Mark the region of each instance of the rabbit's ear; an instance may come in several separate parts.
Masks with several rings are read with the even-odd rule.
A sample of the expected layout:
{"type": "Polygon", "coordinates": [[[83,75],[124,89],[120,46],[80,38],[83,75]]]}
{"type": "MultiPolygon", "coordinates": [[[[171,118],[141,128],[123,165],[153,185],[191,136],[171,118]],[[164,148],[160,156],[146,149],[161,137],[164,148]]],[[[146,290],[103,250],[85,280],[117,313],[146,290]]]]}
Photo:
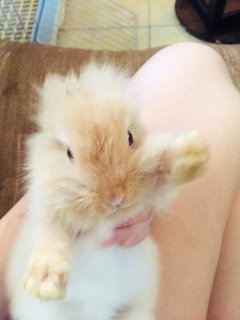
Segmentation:
{"type": "Polygon", "coordinates": [[[64,111],[69,104],[69,101],[74,98],[71,97],[72,92],[77,89],[78,77],[75,73],[71,72],[66,76],[55,74],[48,74],[42,86],[35,88],[39,96],[36,112],[31,119],[41,128],[53,127],[57,125],[59,117],[63,115],[64,111]],[[55,120],[53,123],[53,117],[55,120]]]}
{"type": "Polygon", "coordinates": [[[47,91],[48,90],[52,90],[50,91],[56,90],[61,87],[64,86],[65,82],[65,77],[62,76],[58,74],[48,74],[45,79],[43,86],[43,89],[47,91]]]}
{"type": "Polygon", "coordinates": [[[41,105],[44,109],[44,107],[52,107],[56,106],[57,103],[62,101],[62,99],[65,99],[67,94],[66,79],[66,78],[60,75],[56,74],[50,74],[46,76],[46,77],[42,87],[37,89],[41,102],[42,102],[41,105]]]}

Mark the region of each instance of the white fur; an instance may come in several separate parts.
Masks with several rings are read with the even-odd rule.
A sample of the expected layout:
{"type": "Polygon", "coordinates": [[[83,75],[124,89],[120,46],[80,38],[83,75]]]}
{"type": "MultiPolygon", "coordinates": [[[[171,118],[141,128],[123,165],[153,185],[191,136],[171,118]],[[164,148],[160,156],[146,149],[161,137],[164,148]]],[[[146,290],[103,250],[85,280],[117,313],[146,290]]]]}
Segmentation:
{"type": "Polygon", "coordinates": [[[80,236],[71,249],[71,270],[65,298],[61,300],[46,301],[35,298],[26,293],[23,287],[22,282],[30,257],[36,243],[41,223],[40,219],[41,203],[35,199],[31,201],[34,205],[29,211],[21,226],[9,265],[7,277],[8,292],[11,303],[11,313],[13,320],[110,320],[119,310],[128,306],[132,308],[124,318],[130,320],[154,320],[153,309],[156,303],[158,280],[158,256],[157,249],[152,240],[148,238],[138,245],[131,248],[123,248],[116,245],[108,247],[104,247],[100,244],[112,230],[111,226],[103,225],[92,234],[80,236]]]}
{"type": "MultiPolygon", "coordinates": [[[[137,150],[129,149],[127,134],[133,124],[135,103],[131,92],[127,93],[129,78],[108,65],[99,66],[91,64],[82,71],[80,76],[73,74],[63,77],[57,75],[48,77],[41,92],[41,107],[37,119],[41,131],[29,140],[28,175],[28,211],[23,220],[10,258],[6,280],[10,306],[10,312],[13,320],[112,320],[120,310],[130,307],[122,319],[129,320],[153,320],[159,284],[159,264],[158,249],[150,237],[133,247],[125,248],[115,245],[103,248],[102,243],[113,231],[114,224],[123,213],[127,218],[150,207],[162,207],[179,185],[195,178],[206,164],[208,157],[206,145],[197,134],[184,135],[177,144],[173,138],[155,136],[147,137],[137,150]],[[99,129],[99,124],[110,131],[104,141],[98,140],[99,146],[110,153],[107,157],[101,148],[101,156],[90,152],[89,145],[95,147],[99,129]],[[66,155],[66,148],[71,146],[71,142],[80,156],[88,152],[91,156],[77,161],[77,155],[72,162],[66,155]],[[22,282],[31,260],[31,266],[24,289],[22,282]],[[111,218],[104,218],[103,213],[115,211],[111,218]],[[65,282],[68,272],[68,262],[70,268],[65,295],[64,297],[65,282]],[[114,188],[115,196],[109,195],[109,187],[114,188]],[[115,210],[125,200],[124,204],[116,215],[115,210]],[[88,132],[92,132],[94,139],[88,139],[88,132]],[[85,171],[90,159],[93,164],[85,171]],[[118,126],[119,116],[122,122],[123,126],[118,126]],[[39,249],[39,238],[44,245],[39,249]],[[52,300],[39,299],[34,296],[47,298],[52,300]],[[94,166],[99,166],[97,171],[92,170],[94,166]],[[62,221],[57,227],[56,220],[62,221]],[[68,251],[70,251],[70,264],[68,258],[68,251]],[[119,111],[124,111],[124,118],[119,111]],[[49,282],[46,274],[51,276],[49,282]],[[55,237],[53,231],[56,226],[55,237]],[[48,233],[41,232],[47,229],[48,233]],[[29,290],[33,295],[27,294],[29,290]]],[[[133,126],[133,130],[140,133],[141,129],[133,126]]]]}

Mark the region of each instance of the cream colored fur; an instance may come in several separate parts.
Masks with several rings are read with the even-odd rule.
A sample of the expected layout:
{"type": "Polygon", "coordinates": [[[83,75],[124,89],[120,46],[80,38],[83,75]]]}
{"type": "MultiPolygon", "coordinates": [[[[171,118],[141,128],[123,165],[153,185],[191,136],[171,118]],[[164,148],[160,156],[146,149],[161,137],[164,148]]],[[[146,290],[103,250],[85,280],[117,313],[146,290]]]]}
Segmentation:
{"type": "Polygon", "coordinates": [[[153,320],[156,302],[159,273],[159,263],[158,250],[150,237],[132,248],[123,248],[116,245],[104,248],[101,244],[112,231],[117,222],[150,208],[163,208],[170,197],[180,185],[193,179],[202,172],[208,159],[207,145],[197,132],[170,139],[166,137],[146,134],[143,128],[137,119],[137,99],[132,91],[129,77],[122,71],[109,64],[98,65],[90,62],[79,75],[72,73],[65,77],[58,75],[49,75],[39,91],[40,96],[39,109],[36,118],[40,130],[30,138],[28,144],[27,170],[28,192],[28,210],[18,234],[10,259],[6,281],[10,300],[10,309],[13,320],[110,320],[122,309],[129,307],[129,311],[124,315],[124,320],[153,320]],[[130,131],[133,137],[132,146],[128,141],[130,131]]]}

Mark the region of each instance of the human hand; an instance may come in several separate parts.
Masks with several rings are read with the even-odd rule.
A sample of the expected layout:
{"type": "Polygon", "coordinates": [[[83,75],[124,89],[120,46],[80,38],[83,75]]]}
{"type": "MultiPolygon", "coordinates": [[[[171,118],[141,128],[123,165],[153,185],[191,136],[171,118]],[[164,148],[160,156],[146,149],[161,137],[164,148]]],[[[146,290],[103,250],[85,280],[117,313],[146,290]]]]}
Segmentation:
{"type": "Polygon", "coordinates": [[[103,242],[103,246],[108,246],[113,244],[117,244],[124,247],[128,247],[133,246],[139,243],[145,239],[148,235],[150,231],[150,222],[153,216],[153,211],[146,211],[137,215],[136,217],[128,219],[120,223],[115,227],[112,235],[107,239],[103,242]]]}

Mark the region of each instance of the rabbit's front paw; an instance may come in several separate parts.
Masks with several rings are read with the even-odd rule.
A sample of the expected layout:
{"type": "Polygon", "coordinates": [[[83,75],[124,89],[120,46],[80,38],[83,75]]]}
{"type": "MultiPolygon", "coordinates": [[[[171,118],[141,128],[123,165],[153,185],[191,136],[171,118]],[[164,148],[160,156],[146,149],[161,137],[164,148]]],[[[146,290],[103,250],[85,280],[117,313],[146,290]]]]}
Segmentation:
{"type": "Polygon", "coordinates": [[[209,159],[209,149],[206,142],[203,138],[197,131],[193,131],[178,138],[176,142],[176,151],[171,172],[171,177],[174,182],[178,184],[182,184],[188,182],[201,175],[201,174],[205,168],[207,163],[209,159]]]}
{"type": "Polygon", "coordinates": [[[39,255],[34,257],[29,266],[26,274],[24,278],[24,286],[26,291],[32,295],[39,298],[46,299],[60,299],[64,297],[65,291],[68,275],[69,264],[67,259],[60,255],[54,253],[51,255],[39,255]]]}

